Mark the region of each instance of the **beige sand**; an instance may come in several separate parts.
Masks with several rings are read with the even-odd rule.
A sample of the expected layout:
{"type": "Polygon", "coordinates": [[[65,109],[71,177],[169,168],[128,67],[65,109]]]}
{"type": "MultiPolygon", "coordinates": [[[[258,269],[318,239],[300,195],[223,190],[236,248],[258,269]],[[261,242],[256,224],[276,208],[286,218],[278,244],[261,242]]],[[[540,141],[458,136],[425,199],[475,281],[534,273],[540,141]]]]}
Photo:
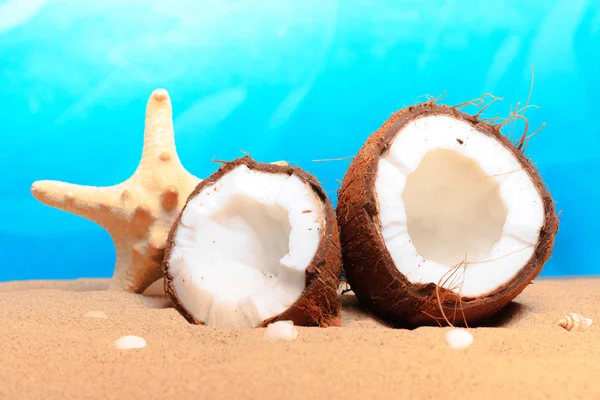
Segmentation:
{"type": "Polygon", "coordinates": [[[300,328],[295,342],[265,342],[262,330],[221,330],[188,324],[164,298],[102,291],[109,285],[107,280],[81,280],[70,282],[17,282],[0,284],[0,399],[249,399],[498,399],[510,396],[521,399],[595,399],[600,398],[600,279],[540,280],[535,282],[488,327],[473,329],[474,344],[466,350],[451,350],[443,338],[449,328],[420,328],[412,331],[391,329],[381,325],[359,310],[353,297],[345,295],[344,328],[300,328]],[[568,332],[557,325],[557,319],[574,310],[595,320],[587,332],[568,332]],[[118,350],[113,342],[126,334],[145,338],[147,345],[144,349],[118,350]]]}

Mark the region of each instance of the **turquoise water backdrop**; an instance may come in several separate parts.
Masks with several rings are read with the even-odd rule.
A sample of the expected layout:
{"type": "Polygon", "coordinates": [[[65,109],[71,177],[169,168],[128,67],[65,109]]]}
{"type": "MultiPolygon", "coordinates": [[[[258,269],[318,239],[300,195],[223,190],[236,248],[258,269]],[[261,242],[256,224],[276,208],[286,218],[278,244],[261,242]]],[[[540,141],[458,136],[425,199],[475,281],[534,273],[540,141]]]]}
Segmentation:
{"type": "MultiPolygon", "coordinates": [[[[0,0],[0,210],[0,281],[20,279],[55,279],[111,276],[115,255],[109,235],[96,224],[37,202],[29,192],[34,180],[53,179],[88,185],[111,185],[123,181],[135,170],[141,153],[146,102],[152,90],[164,86],[172,97],[177,148],[184,167],[203,178],[219,167],[210,160],[241,157],[240,149],[263,161],[287,160],[315,174],[333,199],[350,161],[319,163],[312,160],[353,156],[366,138],[400,107],[445,93],[444,103],[457,104],[490,92],[505,99],[487,111],[485,116],[508,115],[511,104],[527,101],[533,65],[536,73],[531,102],[541,108],[526,111],[533,130],[546,121],[547,127],[532,139],[526,154],[534,160],[563,214],[554,254],[542,273],[546,276],[600,274],[600,134],[598,98],[600,94],[600,2],[596,0],[486,0],[397,0],[393,1],[339,0],[270,1],[140,0],[71,1],[67,0],[0,0]]],[[[516,124],[515,137],[524,127],[516,124]]]]}

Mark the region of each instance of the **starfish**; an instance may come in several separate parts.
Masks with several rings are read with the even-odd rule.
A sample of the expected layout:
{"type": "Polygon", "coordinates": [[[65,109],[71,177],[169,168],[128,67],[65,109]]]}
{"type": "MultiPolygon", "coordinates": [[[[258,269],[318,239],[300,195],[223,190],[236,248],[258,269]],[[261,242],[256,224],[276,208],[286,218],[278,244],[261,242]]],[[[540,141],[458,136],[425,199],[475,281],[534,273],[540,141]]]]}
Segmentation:
{"type": "Polygon", "coordinates": [[[103,227],[112,237],[116,251],[116,264],[108,290],[119,290],[136,293],[141,293],[149,286],[162,277],[161,266],[168,233],[187,198],[201,180],[188,172],[182,165],[176,152],[173,127],[171,102],[167,90],[157,89],[152,94],[147,104],[142,158],[133,175],[125,181],[114,186],[98,187],[77,185],[56,181],[38,181],[33,183],[31,190],[34,197],[44,204],[84,217],[103,227]]]}

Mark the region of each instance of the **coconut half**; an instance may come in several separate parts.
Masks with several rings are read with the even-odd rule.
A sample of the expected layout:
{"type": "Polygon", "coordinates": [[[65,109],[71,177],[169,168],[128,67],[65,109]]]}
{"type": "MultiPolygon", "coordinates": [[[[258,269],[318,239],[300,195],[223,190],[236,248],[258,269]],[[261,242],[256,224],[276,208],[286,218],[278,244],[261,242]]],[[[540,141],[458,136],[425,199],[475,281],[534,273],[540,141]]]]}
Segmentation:
{"type": "Polygon", "coordinates": [[[558,225],[553,202],[534,166],[500,131],[498,127],[450,107],[429,102],[400,110],[369,138],[353,161],[343,181],[338,200],[337,213],[341,234],[345,275],[360,302],[370,311],[396,325],[427,325],[437,323],[458,325],[473,324],[499,311],[521,292],[539,273],[551,254],[558,225]]]}
{"type": "Polygon", "coordinates": [[[163,265],[165,280],[165,290],[177,309],[189,322],[217,327],[261,327],[280,320],[290,320],[296,325],[328,326],[340,317],[341,304],[336,292],[340,280],[341,258],[338,227],[331,204],[316,179],[300,168],[283,165],[257,163],[247,156],[224,164],[209,178],[201,182],[189,197],[169,234],[163,265]]]}

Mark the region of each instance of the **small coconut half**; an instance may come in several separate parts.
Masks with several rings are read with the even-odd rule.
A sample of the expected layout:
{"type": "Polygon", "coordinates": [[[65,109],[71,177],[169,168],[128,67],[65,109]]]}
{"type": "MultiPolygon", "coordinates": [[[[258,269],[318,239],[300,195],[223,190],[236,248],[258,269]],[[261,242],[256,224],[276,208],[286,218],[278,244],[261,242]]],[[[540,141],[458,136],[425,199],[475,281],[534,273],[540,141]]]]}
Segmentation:
{"type": "Polygon", "coordinates": [[[551,254],[558,225],[553,202],[534,166],[500,131],[498,127],[451,107],[429,102],[400,110],[369,138],[353,161],[343,181],[338,200],[337,213],[341,234],[345,275],[360,302],[370,311],[394,324],[409,326],[440,323],[458,325],[473,324],[499,311],[521,292],[538,274],[551,254]]]}
{"type": "Polygon", "coordinates": [[[340,280],[341,256],[338,228],[333,209],[322,188],[313,176],[299,168],[281,164],[264,164],[245,157],[223,164],[219,170],[207,179],[201,182],[189,197],[169,235],[163,264],[165,290],[179,312],[191,323],[220,327],[263,327],[275,321],[286,320],[302,326],[328,326],[340,317],[341,304],[336,292],[340,280]]]}

